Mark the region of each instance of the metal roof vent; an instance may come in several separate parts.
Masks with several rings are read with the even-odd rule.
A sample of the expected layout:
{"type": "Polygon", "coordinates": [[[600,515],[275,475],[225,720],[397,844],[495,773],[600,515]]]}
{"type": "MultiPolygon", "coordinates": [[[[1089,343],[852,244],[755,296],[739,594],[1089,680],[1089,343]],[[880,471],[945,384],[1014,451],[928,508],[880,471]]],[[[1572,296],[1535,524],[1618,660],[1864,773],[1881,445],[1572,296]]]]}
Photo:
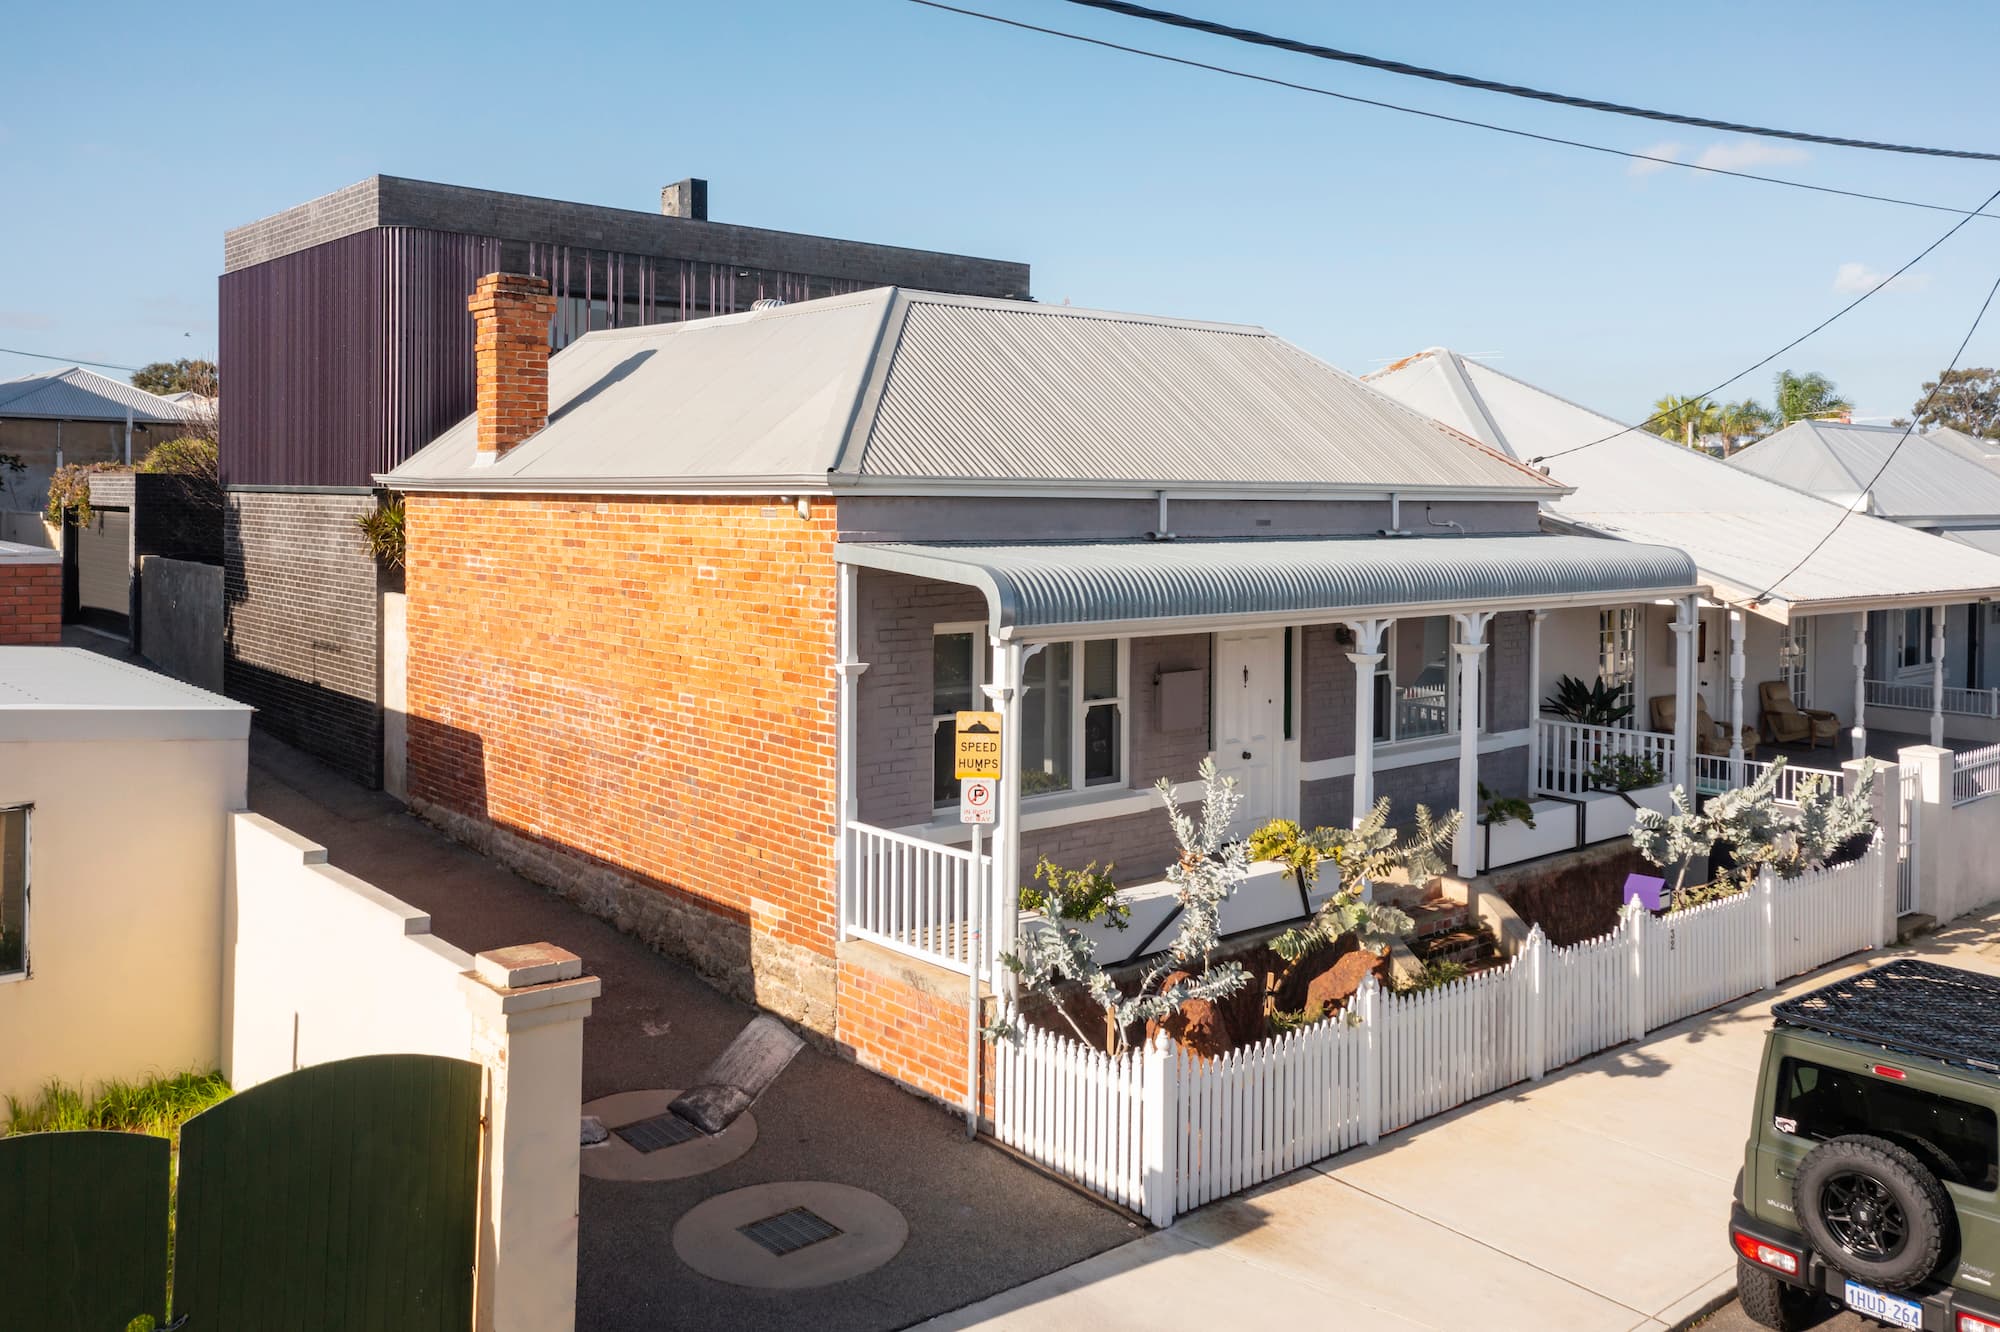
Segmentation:
{"type": "Polygon", "coordinates": [[[785,300],[778,298],[765,297],[754,300],[749,308],[753,311],[768,310],[778,308],[788,304],[785,300]]]}

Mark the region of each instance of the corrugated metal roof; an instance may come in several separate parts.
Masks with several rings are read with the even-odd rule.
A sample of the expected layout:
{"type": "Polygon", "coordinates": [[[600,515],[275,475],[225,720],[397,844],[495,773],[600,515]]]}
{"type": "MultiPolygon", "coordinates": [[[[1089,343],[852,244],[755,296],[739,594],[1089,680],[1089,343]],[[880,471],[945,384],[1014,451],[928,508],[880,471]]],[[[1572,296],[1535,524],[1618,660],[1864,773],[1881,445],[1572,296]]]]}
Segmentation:
{"type": "Polygon", "coordinates": [[[253,708],[148,670],[83,649],[39,646],[0,646],[0,741],[135,739],[242,739],[248,736],[253,708]]]}
{"type": "Polygon", "coordinates": [[[2000,557],[2000,528],[1953,528],[1939,533],[1951,540],[2000,557]]]}
{"type": "Polygon", "coordinates": [[[1226,488],[1403,489],[1545,495],[1553,483],[1501,455],[1455,435],[1261,329],[1043,306],[1031,303],[883,289],[720,318],[587,335],[551,360],[551,424],[492,466],[474,467],[474,423],[468,418],[382,480],[400,489],[614,489],[766,482],[784,486],[969,485],[1007,488],[1190,485],[1226,488]]]}
{"type": "Polygon", "coordinates": [[[1694,563],[1680,550],[1581,536],[1523,535],[1494,537],[1287,539],[1208,541],[991,544],[903,543],[841,543],[835,557],[842,562],[972,585],[985,591],[991,613],[1003,630],[1104,629],[1282,621],[1287,617],[1429,606],[1460,609],[1548,606],[1567,601],[1661,596],[1691,592],[1698,582],[1694,563]]]}
{"type": "Polygon", "coordinates": [[[1629,540],[1674,545],[1688,551],[1719,596],[1739,603],[1759,598],[1759,610],[1781,619],[1793,607],[1807,611],[1870,603],[1958,600],[2000,594],[2000,561],[1971,550],[1939,545],[1934,538],[1877,518],[1852,514],[1802,568],[1788,575],[1789,567],[1840,520],[1841,506],[1652,435],[1443,349],[1431,349],[1369,377],[1369,382],[1420,410],[1436,412],[1445,423],[1526,459],[1592,445],[1548,462],[1554,478],[1575,490],[1547,506],[1552,517],[1567,526],[1629,540]]]}
{"type": "Polygon", "coordinates": [[[146,423],[169,423],[184,420],[184,414],[169,400],[81,367],[40,372],[0,382],[0,418],[124,421],[129,407],[135,421],[146,423]]]}
{"type": "Polygon", "coordinates": [[[1734,467],[1825,496],[1846,500],[1865,491],[1870,497],[1870,512],[1901,521],[2000,516],[2000,473],[1965,455],[1963,445],[1912,432],[1905,441],[1903,428],[1813,421],[1797,422],[1743,450],[1729,460],[1734,467]]]}

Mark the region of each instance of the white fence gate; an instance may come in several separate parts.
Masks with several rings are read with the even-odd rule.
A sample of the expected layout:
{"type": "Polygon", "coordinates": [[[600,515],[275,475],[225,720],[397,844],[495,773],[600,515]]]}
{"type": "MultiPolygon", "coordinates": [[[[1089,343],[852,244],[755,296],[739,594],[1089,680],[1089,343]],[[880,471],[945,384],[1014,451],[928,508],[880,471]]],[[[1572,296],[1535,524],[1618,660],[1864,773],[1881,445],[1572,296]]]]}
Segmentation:
{"type": "Polygon", "coordinates": [[[1429,991],[1396,996],[1368,979],[1345,1014],[1208,1060],[1190,1056],[1164,1041],[1112,1058],[1045,1031],[997,1048],[993,1130],[1002,1143],[1163,1226],[1178,1214],[1424,1119],[1846,955],[1885,942],[1891,934],[1889,852],[1879,835],[1859,860],[1785,882],[1765,876],[1751,892],[1658,918],[1632,903],[1612,933],[1569,947],[1550,946],[1538,929],[1511,964],[1429,991]]]}
{"type": "Polygon", "coordinates": [[[1899,774],[1900,809],[1898,845],[1896,859],[1896,911],[1899,916],[1917,910],[1915,886],[1918,881],[1918,861],[1921,851],[1921,816],[1923,805],[1919,770],[1911,766],[1901,766],[1894,770],[1899,774]]]}

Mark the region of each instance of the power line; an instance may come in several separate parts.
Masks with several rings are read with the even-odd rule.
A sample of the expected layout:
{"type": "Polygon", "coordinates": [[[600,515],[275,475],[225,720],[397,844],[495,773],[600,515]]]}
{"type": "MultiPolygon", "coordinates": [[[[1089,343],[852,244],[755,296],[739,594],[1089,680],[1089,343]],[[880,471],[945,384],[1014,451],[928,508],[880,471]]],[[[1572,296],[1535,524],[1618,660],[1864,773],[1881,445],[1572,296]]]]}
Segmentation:
{"type": "Polygon", "coordinates": [[[1072,4],[1242,42],[1421,79],[1569,107],[1712,130],[1875,151],[1969,160],[2000,161],[2000,153],[1906,145],[1758,126],[1586,98],[1445,71],[1334,48],[1116,0],[1066,0],[1072,4]]]}
{"type": "Polygon", "coordinates": [[[79,358],[58,356],[18,349],[0,348],[0,354],[12,355],[58,362],[74,365],[114,369],[135,373],[141,368],[79,358]]]}
{"type": "MultiPolygon", "coordinates": [[[[1921,419],[1957,365],[2000,289],[2000,276],[1996,278],[1972,323],[1947,366],[1913,414],[1910,422],[1861,493],[1863,499],[1873,490],[1914,430],[1917,420],[1921,419]]],[[[1824,536],[1798,561],[1753,600],[1761,601],[1806,564],[1833,536],[1863,500],[1858,498],[1855,505],[1845,507],[1824,536]]]]}
{"type": "MultiPolygon", "coordinates": [[[[1844,306],[1803,333],[1754,363],[1692,398],[1698,403],[1747,375],[1766,366],[1824,329],[1878,293],[1917,264],[1949,239],[1969,221],[2000,197],[2000,190],[1996,190],[1972,212],[1962,217],[1945,232],[1911,259],[1844,306]]],[[[1588,449],[1635,431],[1644,429],[1676,412],[1679,408],[1672,408],[1655,414],[1638,423],[1597,439],[1527,460],[1531,466],[1543,463],[1588,449]]]]}
{"type": "Polygon", "coordinates": [[[932,0],[909,0],[921,6],[1052,37],[1271,86],[1543,143],[1565,146],[1641,162],[1787,187],[1811,192],[1958,215],[1968,215],[1967,210],[1950,205],[1808,183],[1785,178],[1723,168],[1512,127],[1341,92],[1317,86],[1128,45],[932,0]]]}

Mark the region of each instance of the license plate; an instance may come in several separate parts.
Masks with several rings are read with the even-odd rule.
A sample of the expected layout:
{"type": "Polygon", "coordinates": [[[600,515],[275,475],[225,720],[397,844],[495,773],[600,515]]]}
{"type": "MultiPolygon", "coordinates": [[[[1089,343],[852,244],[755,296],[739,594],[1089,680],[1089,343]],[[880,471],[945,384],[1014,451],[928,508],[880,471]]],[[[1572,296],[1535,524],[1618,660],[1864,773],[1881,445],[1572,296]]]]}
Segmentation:
{"type": "Polygon", "coordinates": [[[1846,1281],[1844,1291],[1844,1301],[1849,1308],[1893,1326],[1921,1330],[1923,1326],[1922,1307],[1918,1302],[1889,1295],[1852,1281],[1846,1281]]]}

